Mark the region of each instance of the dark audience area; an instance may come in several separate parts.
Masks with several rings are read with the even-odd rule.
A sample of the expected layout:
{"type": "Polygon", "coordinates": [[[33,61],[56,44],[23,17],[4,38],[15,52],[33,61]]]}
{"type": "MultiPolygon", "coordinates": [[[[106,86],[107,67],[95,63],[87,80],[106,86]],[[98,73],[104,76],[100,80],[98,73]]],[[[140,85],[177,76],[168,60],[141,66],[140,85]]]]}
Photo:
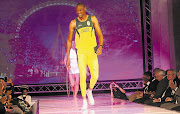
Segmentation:
{"type": "Polygon", "coordinates": [[[142,77],[144,83],[143,87],[143,91],[136,91],[128,97],[126,96],[125,91],[124,89],[120,87],[114,82],[113,81],[110,85],[111,93],[111,97],[116,98],[127,100],[138,103],[154,106],[164,108],[170,110],[180,111],[180,70],[177,72],[173,69],[169,69],[166,71],[163,70],[159,68],[155,68],[153,71],[153,75],[151,72],[145,72],[143,76],[142,77]]]}
{"type": "Polygon", "coordinates": [[[32,114],[31,107],[31,98],[28,94],[27,96],[27,86],[23,85],[21,88],[22,92],[22,95],[18,96],[18,97],[14,95],[14,86],[12,80],[7,76],[4,77],[6,78],[0,78],[0,114],[12,114],[10,113],[15,114],[32,114]]]}

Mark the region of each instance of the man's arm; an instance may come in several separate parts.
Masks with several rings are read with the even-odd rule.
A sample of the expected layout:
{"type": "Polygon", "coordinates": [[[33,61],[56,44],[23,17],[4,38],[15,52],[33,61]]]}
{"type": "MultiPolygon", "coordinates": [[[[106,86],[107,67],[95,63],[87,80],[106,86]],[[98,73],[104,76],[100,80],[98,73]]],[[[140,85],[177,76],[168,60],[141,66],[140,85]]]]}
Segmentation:
{"type": "Polygon", "coordinates": [[[97,51],[97,54],[100,55],[101,55],[102,51],[103,46],[102,48],[103,44],[103,36],[97,19],[95,16],[91,16],[91,19],[95,28],[96,32],[98,36],[99,41],[99,45],[100,45],[97,51]]]}
{"type": "Polygon", "coordinates": [[[75,20],[72,20],[69,25],[69,32],[67,42],[67,60],[66,65],[69,69],[70,66],[70,64],[69,55],[72,41],[72,39],[76,25],[75,20]]]}
{"type": "Polygon", "coordinates": [[[111,98],[114,98],[112,86],[112,84],[110,84],[111,96],[111,98]]]}
{"type": "Polygon", "coordinates": [[[180,96],[180,85],[177,89],[176,87],[176,93],[174,93],[178,96],[180,96]]]}

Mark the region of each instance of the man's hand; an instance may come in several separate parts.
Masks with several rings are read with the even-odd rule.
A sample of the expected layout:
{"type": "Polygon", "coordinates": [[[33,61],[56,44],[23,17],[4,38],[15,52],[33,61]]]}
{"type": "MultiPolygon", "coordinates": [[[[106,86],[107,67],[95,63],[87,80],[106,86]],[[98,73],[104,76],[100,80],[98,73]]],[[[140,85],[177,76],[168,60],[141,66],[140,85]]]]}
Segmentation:
{"type": "Polygon", "coordinates": [[[176,80],[174,83],[173,80],[170,80],[169,82],[169,86],[172,87],[170,88],[174,90],[177,86],[176,80]]]}
{"type": "Polygon", "coordinates": [[[156,102],[160,102],[160,99],[153,98],[153,102],[156,103],[156,102]]]}
{"type": "Polygon", "coordinates": [[[171,97],[167,97],[165,100],[166,102],[171,101],[172,101],[172,98],[171,97]]]}
{"type": "Polygon", "coordinates": [[[101,55],[102,53],[102,46],[99,46],[97,50],[97,55],[101,55]]]}
{"type": "Polygon", "coordinates": [[[9,109],[10,107],[13,108],[12,102],[11,104],[10,102],[7,106],[8,106],[9,109]]]}
{"type": "Polygon", "coordinates": [[[70,60],[71,59],[67,58],[66,65],[67,69],[71,68],[70,67],[70,60]]]}
{"type": "Polygon", "coordinates": [[[135,91],[136,94],[139,95],[142,93],[139,91],[135,91]]]}
{"type": "Polygon", "coordinates": [[[6,112],[13,113],[14,113],[14,111],[10,109],[6,108],[6,112]]]}
{"type": "Polygon", "coordinates": [[[151,100],[154,96],[155,92],[151,92],[150,90],[149,95],[150,93],[150,95],[151,100]]]}

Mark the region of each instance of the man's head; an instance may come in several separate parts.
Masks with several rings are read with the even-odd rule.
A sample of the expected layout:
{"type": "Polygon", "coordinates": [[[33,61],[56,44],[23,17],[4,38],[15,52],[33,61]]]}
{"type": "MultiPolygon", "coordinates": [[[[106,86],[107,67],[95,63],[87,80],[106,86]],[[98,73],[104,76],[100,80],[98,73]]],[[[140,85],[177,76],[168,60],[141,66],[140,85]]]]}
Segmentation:
{"type": "Polygon", "coordinates": [[[164,78],[165,74],[165,71],[163,70],[159,70],[158,75],[156,77],[157,80],[160,81],[164,78]]]}
{"type": "Polygon", "coordinates": [[[153,75],[154,77],[158,76],[158,72],[162,69],[158,68],[155,68],[153,71],[153,75]]]}
{"type": "Polygon", "coordinates": [[[145,72],[142,78],[145,82],[148,82],[152,77],[152,73],[148,71],[149,72],[145,72]]]}
{"type": "Polygon", "coordinates": [[[27,95],[28,93],[27,94],[27,89],[23,89],[22,91],[22,95],[27,95]]]}
{"type": "Polygon", "coordinates": [[[82,18],[85,14],[86,16],[86,8],[84,4],[82,3],[78,3],[76,7],[76,12],[79,18],[82,18]]]}
{"type": "Polygon", "coordinates": [[[27,85],[22,85],[21,88],[22,95],[27,95],[28,88],[27,85]]]}
{"type": "Polygon", "coordinates": [[[174,80],[176,77],[176,71],[173,69],[168,69],[167,72],[167,79],[170,80],[174,80]]]}

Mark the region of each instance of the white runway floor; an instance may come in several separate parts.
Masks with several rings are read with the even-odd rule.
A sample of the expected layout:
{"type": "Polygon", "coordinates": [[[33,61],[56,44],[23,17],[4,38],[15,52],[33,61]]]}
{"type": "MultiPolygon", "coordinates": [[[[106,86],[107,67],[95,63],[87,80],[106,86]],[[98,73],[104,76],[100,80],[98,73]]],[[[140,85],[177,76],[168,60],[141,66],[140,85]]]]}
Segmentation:
{"type": "Polygon", "coordinates": [[[39,100],[39,113],[42,114],[179,114],[180,112],[172,111],[157,107],[150,106],[139,104],[118,99],[112,99],[110,98],[110,94],[104,93],[106,94],[94,94],[95,104],[94,106],[88,106],[88,110],[86,111],[81,111],[82,103],[82,99],[80,95],[75,100],[71,95],[70,97],[64,96],[41,96],[33,97],[33,99],[39,100]]]}

